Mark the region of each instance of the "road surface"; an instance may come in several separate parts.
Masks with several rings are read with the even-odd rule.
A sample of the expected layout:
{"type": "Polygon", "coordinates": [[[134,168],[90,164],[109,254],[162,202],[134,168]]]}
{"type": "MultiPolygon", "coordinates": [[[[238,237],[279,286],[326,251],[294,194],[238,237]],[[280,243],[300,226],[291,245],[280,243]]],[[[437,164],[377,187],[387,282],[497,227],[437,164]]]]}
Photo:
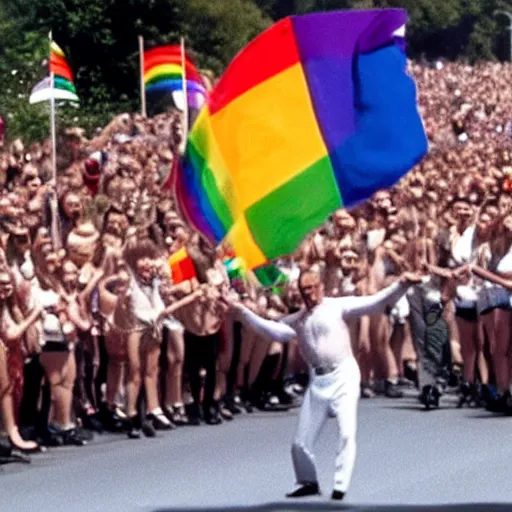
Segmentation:
{"type": "MultiPolygon", "coordinates": [[[[14,464],[2,467],[0,474],[0,512],[9,511],[40,512],[51,511],[126,512],[207,508],[247,507],[272,503],[290,510],[293,504],[282,497],[295,486],[289,452],[297,417],[297,410],[284,413],[260,413],[238,416],[235,421],[214,427],[189,427],[162,433],[153,439],[129,440],[122,435],[101,435],[87,446],[55,448],[33,457],[32,465],[14,464]]],[[[345,506],[392,506],[391,510],[398,510],[396,505],[430,505],[476,503],[503,503],[512,505],[512,418],[496,417],[482,410],[446,408],[429,412],[422,411],[413,397],[400,400],[378,399],[362,401],[359,410],[358,459],[345,506]]],[[[322,497],[301,500],[302,506],[314,510],[329,502],[333,475],[336,435],[335,421],[330,419],[316,449],[322,497]]]]}

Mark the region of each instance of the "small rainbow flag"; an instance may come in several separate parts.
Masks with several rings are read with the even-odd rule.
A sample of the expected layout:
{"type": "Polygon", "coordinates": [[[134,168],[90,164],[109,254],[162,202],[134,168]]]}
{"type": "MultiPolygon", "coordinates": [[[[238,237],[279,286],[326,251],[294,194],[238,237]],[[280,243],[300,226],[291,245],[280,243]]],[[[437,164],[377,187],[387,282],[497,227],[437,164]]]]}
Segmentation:
{"type": "Polygon", "coordinates": [[[245,264],[243,260],[235,257],[235,258],[228,259],[224,261],[224,265],[228,274],[229,279],[232,280],[238,279],[242,279],[246,276],[246,271],[245,264]]]}
{"type": "Polygon", "coordinates": [[[185,248],[183,248],[171,255],[168,261],[171,271],[173,283],[178,284],[192,279],[196,277],[194,265],[185,248]]]}
{"type": "MultiPolygon", "coordinates": [[[[169,45],[152,49],[144,52],[144,78],[145,90],[148,97],[154,94],[171,93],[176,106],[182,110],[184,106],[183,95],[183,69],[181,57],[181,47],[178,45],[169,45]]],[[[204,105],[207,97],[207,89],[199,72],[188,56],[185,61],[186,82],[188,102],[190,108],[199,109],[204,105]]]]}
{"type": "Polygon", "coordinates": [[[335,209],[352,207],[366,200],[379,190],[393,185],[427,153],[427,139],[417,107],[415,81],[407,74],[404,36],[408,13],[401,9],[332,12],[288,17],[274,24],[237,55],[213,90],[190,132],[186,153],[175,179],[177,203],[182,213],[194,227],[215,245],[224,240],[251,270],[281,256],[291,254],[309,232],[321,225],[335,209]]]}
{"type": "Polygon", "coordinates": [[[53,95],[54,99],[71,101],[75,102],[79,101],[73,79],[73,74],[62,50],[54,41],[50,41],[50,57],[49,70],[51,75],[53,72],[53,89],[52,86],[52,81],[51,77],[47,77],[37,84],[32,91],[29,101],[31,104],[49,100],[53,95]]]}

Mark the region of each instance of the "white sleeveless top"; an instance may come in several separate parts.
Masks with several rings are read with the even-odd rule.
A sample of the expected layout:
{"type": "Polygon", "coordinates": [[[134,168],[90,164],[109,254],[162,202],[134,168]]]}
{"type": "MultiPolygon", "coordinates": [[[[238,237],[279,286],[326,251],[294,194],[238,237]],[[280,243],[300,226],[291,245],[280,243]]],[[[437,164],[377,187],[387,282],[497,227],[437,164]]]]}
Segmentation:
{"type": "MultiPolygon", "coordinates": [[[[500,307],[511,306],[512,304],[512,295],[506,288],[491,282],[485,280],[481,296],[478,302],[478,308],[479,312],[500,307]]],[[[512,272],[512,245],[508,251],[498,263],[495,268],[497,273],[507,273],[512,272]]]]}
{"type": "MultiPolygon", "coordinates": [[[[475,247],[476,226],[473,225],[467,228],[455,243],[452,252],[452,257],[455,263],[459,265],[470,263],[475,261],[477,257],[477,247],[475,247]]],[[[456,293],[455,304],[457,308],[471,309],[476,307],[479,295],[480,286],[476,284],[472,277],[468,284],[457,286],[456,293]]]]}

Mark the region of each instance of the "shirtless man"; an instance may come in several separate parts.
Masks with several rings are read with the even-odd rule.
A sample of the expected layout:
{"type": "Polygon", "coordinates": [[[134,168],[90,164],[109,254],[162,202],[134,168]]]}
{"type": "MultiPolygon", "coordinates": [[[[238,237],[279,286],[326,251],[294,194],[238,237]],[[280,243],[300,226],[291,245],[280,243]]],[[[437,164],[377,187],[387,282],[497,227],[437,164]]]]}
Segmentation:
{"type": "Polygon", "coordinates": [[[208,284],[208,290],[206,294],[180,310],[175,316],[183,325],[185,329],[185,370],[188,376],[192,395],[194,403],[192,412],[189,416],[189,424],[199,425],[201,416],[201,379],[200,372],[203,367],[206,371],[203,404],[203,417],[207,424],[216,425],[221,422],[217,405],[214,398],[216,384],[217,362],[217,354],[221,341],[221,328],[225,320],[228,308],[221,299],[221,292],[223,287],[230,286],[225,276],[215,267],[215,251],[209,248],[203,240],[195,235],[186,249],[194,264],[198,283],[203,284],[208,284]]]}
{"type": "Polygon", "coordinates": [[[324,289],[320,271],[308,268],[300,274],[299,285],[305,306],[296,313],[285,317],[279,322],[263,319],[229,297],[224,298],[238,314],[242,322],[270,339],[286,343],[297,337],[301,350],[310,368],[310,385],[302,404],[297,433],[292,448],[292,458],[299,488],[287,496],[294,498],[320,494],[312,450],[315,442],[331,411],[336,415],[340,434],[337,452],[334,487],[331,498],[342,501],[349,486],[355,462],[357,410],[360,388],[360,372],[353,353],[347,324],[347,320],[382,311],[387,305],[392,304],[407,291],[408,287],[421,281],[420,277],[412,274],[405,274],[394,284],[372,296],[360,297],[324,298],[324,289]]]}

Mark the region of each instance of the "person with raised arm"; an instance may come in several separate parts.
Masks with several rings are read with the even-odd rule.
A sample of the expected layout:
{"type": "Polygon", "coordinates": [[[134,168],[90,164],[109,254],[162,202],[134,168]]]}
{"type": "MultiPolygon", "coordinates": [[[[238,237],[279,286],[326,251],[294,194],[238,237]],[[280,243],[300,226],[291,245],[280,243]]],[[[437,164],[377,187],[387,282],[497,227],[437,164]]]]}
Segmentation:
{"type": "Polygon", "coordinates": [[[339,438],[335,468],[334,489],[331,496],[332,500],[342,500],[349,486],[355,462],[356,445],[357,406],[360,393],[360,371],[353,353],[347,321],[362,316],[382,312],[404,295],[410,286],[421,282],[421,276],[406,272],[392,285],[371,296],[330,298],[324,297],[323,279],[319,270],[313,267],[302,271],[299,280],[299,289],[304,301],[304,307],[294,314],[286,316],[278,322],[261,318],[230,296],[223,297],[242,322],[261,336],[284,343],[297,338],[300,349],[310,369],[310,383],[301,408],[296,436],[292,446],[292,457],[297,483],[300,487],[286,496],[296,498],[320,494],[313,452],[313,446],[330,413],[336,415],[339,431],[339,438]]]}

